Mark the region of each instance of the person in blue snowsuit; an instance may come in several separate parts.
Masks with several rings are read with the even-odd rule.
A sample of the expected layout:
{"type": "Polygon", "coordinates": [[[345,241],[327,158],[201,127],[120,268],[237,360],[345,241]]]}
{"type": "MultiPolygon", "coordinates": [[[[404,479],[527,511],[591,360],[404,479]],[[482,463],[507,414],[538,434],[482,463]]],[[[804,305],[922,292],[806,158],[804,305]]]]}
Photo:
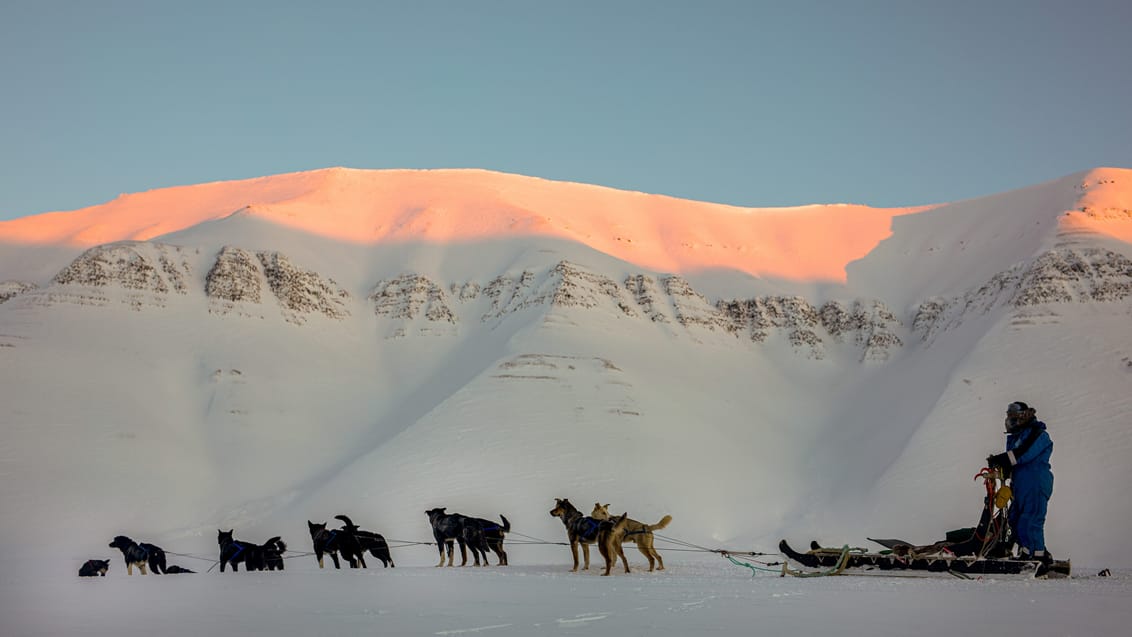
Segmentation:
{"type": "Polygon", "coordinates": [[[1048,501],[1052,494],[1054,480],[1050,464],[1053,446],[1045,423],[1036,419],[1036,411],[1024,402],[1013,402],[1008,406],[1006,414],[1006,452],[987,457],[988,466],[1001,468],[1012,480],[1013,502],[1009,511],[1009,522],[1019,546],[1019,557],[1023,559],[1035,559],[1041,562],[1038,575],[1047,570],[1053,559],[1045,547],[1044,530],[1048,501]]]}

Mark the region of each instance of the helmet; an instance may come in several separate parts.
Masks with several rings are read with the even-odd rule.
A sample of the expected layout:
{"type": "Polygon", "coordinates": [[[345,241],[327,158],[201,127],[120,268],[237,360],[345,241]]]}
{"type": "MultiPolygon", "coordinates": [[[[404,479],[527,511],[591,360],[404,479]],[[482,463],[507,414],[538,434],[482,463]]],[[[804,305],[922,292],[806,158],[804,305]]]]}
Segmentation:
{"type": "Polygon", "coordinates": [[[1006,428],[1008,432],[1022,424],[1027,422],[1034,417],[1036,411],[1024,402],[1018,401],[1009,404],[1006,411],[1006,428]]]}

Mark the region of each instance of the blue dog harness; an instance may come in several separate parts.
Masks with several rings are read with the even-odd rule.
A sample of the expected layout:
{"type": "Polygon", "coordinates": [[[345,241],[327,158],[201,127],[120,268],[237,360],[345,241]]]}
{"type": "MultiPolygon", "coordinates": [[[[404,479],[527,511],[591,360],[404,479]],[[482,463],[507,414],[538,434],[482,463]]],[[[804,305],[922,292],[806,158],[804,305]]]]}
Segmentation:
{"type": "Polygon", "coordinates": [[[591,540],[596,538],[597,532],[600,526],[600,521],[591,517],[585,517],[581,519],[587,524],[585,528],[579,536],[584,540],[591,540]]]}

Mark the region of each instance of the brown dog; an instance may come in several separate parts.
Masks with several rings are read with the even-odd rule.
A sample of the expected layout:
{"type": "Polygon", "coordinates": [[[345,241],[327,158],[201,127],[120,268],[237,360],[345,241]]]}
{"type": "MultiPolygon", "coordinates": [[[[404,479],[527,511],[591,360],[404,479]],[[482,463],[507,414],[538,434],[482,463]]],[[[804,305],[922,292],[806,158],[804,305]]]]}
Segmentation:
{"type": "Polygon", "coordinates": [[[606,576],[610,575],[611,568],[615,565],[617,557],[620,557],[626,573],[631,572],[622,548],[623,542],[627,540],[625,536],[630,524],[626,513],[621,514],[618,518],[602,520],[599,526],[597,541],[599,550],[605,561],[605,569],[602,575],[606,576]]]}
{"type": "MultiPolygon", "coordinates": [[[[664,570],[664,564],[661,556],[654,547],[654,538],[653,531],[665,528],[672,520],[671,515],[665,515],[658,523],[650,525],[631,519],[627,520],[628,527],[623,536],[623,541],[629,541],[634,542],[641,553],[646,557],[650,565],[649,572],[653,571],[654,567],[658,570],[664,570]]],[[[608,510],[609,504],[596,503],[590,517],[600,520],[610,520],[610,515],[608,510]]]]}

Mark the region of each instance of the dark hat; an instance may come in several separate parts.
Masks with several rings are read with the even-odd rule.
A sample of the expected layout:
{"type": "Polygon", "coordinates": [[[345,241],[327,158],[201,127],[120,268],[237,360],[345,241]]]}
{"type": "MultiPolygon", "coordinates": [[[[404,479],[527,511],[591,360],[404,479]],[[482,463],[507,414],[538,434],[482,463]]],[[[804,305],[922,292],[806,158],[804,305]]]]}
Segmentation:
{"type": "Polygon", "coordinates": [[[1025,412],[1031,408],[1024,402],[1018,401],[1010,404],[1007,409],[1007,414],[1020,413],[1025,412]]]}

